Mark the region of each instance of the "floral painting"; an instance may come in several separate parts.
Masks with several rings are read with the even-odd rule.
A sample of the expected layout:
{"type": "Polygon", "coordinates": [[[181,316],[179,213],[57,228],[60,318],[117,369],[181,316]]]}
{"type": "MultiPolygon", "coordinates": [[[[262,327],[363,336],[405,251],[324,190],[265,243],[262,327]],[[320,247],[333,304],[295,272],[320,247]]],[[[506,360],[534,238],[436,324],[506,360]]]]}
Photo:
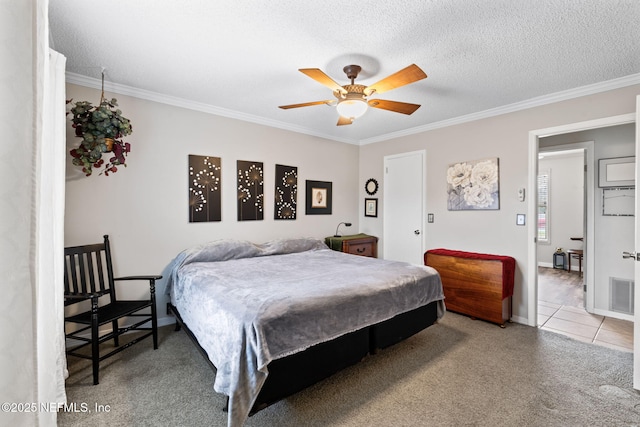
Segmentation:
{"type": "Polygon", "coordinates": [[[263,188],[264,184],[263,169],[263,162],[242,161],[237,160],[237,197],[238,221],[255,220],[263,220],[264,216],[264,193],[263,188]]]}
{"type": "Polygon", "coordinates": [[[221,159],[218,157],[194,155],[188,155],[189,175],[189,222],[204,222],[221,221],[221,192],[220,188],[221,170],[221,159]]]}
{"type": "Polygon", "coordinates": [[[447,170],[448,196],[448,210],[495,210],[499,209],[499,177],[498,158],[492,158],[483,160],[463,162],[450,165],[447,170]]]}
{"type": "Polygon", "coordinates": [[[291,220],[296,220],[297,204],[297,167],[280,165],[276,164],[275,173],[275,198],[274,219],[291,220]]]}

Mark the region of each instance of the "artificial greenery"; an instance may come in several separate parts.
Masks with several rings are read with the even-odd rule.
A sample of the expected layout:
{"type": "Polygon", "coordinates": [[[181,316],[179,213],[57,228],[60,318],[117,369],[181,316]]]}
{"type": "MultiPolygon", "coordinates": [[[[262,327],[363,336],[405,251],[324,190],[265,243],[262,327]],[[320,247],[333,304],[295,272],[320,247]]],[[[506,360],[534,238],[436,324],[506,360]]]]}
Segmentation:
{"type": "MultiPolygon", "coordinates": [[[[72,164],[82,167],[82,171],[89,177],[92,173],[94,168],[104,167],[102,173],[108,176],[110,172],[115,174],[118,165],[126,166],[126,156],[130,151],[130,143],[122,141],[123,137],[132,133],[132,127],[129,119],[122,116],[121,110],[117,109],[117,99],[106,100],[102,97],[99,106],[94,106],[88,101],[75,102],[69,112],[72,116],[72,126],[75,130],[76,136],[82,137],[82,141],[77,148],[72,149],[70,153],[73,158],[72,164]],[[102,157],[106,152],[110,152],[114,155],[106,163],[102,157]]],[[[70,99],[66,104],[73,103],[70,99]]]]}

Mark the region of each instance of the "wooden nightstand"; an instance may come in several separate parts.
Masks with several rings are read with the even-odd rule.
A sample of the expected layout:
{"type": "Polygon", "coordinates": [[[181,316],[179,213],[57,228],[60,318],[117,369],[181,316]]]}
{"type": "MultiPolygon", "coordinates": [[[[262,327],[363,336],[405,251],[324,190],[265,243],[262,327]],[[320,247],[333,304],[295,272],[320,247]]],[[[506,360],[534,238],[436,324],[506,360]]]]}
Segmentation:
{"type": "Polygon", "coordinates": [[[363,234],[357,234],[355,235],[349,235],[337,237],[330,236],[325,238],[325,242],[331,249],[357,255],[377,258],[377,244],[378,238],[374,236],[363,234]]]}

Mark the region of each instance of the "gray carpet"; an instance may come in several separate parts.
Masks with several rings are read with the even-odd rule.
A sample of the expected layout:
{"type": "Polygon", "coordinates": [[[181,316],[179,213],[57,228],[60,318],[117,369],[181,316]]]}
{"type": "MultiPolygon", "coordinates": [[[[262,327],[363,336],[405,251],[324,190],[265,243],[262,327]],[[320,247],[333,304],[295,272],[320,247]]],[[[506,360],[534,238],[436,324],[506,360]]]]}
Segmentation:
{"type": "MultiPolygon", "coordinates": [[[[508,324],[506,329],[448,312],[440,323],[325,380],[252,416],[246,426],[611,426],[640,426],[640,393],[632,389],[632,354],[580,342],[549,332],[517,324],[508,324]]],[[[93,386],[89,362],[69,358],[71,375],[67,382],[68,401],[86,405],[90,412],[58,413],[59,426],[226,426],[226,413],[221,412],[226,398],[212,391],[214,373],[184,332],[174,332],[171,327],[162,327],[159,350],[151,350],[151,341],[145,341],[106,361],[101,370],[101,384],[93,386]],[[109,412],[95,412],[95,404],[108,406],[109,412]]]]}

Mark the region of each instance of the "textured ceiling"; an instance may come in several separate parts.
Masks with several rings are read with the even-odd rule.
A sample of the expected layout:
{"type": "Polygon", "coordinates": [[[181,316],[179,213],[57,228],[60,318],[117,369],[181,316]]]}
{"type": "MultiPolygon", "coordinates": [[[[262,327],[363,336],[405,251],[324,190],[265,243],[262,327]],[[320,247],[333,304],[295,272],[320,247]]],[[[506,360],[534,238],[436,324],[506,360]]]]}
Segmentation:
{"type": "Polygon", "coordinates": [[[640,83],[640,2],[636,0],[384,0],[361,0],[351,5],[345,1],[261,0],[109,0],[50,0],[51,46],[66,56],[69,81],[87,81],[97,84],[104,66],[106,87],[156,95],[188,105],[192,103],[207,111],[345,142],[365,143],[419,130],[439,122],[614,79],[640,83]],[[282,111],[278,106],[333,98],[331,90],[296,70],[300,68],[320,68],[341,85],[349,82],[341,68],[354,62],[364,68],[355,83],[369,85],[415,62],[429,78],[382,94],[378,98],[423,105],[411,116],[373,108],[349,126],[336,126],[338,116],[333,106],[321,105],[282,111]]]}

